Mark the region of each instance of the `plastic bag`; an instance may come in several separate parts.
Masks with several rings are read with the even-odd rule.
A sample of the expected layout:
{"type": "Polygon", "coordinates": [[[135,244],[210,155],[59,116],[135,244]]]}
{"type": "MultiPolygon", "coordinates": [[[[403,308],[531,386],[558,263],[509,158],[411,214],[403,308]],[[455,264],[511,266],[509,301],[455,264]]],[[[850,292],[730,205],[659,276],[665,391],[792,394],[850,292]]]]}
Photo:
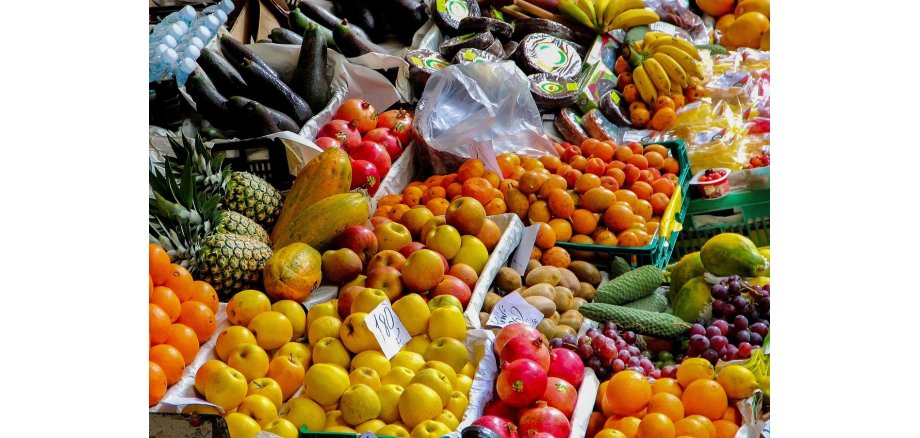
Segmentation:
{"type": "Polygon", "coordinates": [[[675,25],[687,31],[695,45],[708,44],[710,41],[709,35],[701,17],[692,12],[683,4],[677,0],[647,0],[646,5],[658,14],[661,20],[675,25]]]}
{"type": "Polygon", "coordinates": [[[422,163],[427,163],[437,175],[451,173],[466,159],[473,156],[473,149],[490,149],[496,155],[509,152],[533,156],[557,155],[550,141],[545,137],[541,117],[529,89],[529,81],[513,62],[505,61],[492,63],[473,63],[451,66],[434,73],[428,81],[418,105],[413,127],[419,147],[418,151],[422,163]]]}

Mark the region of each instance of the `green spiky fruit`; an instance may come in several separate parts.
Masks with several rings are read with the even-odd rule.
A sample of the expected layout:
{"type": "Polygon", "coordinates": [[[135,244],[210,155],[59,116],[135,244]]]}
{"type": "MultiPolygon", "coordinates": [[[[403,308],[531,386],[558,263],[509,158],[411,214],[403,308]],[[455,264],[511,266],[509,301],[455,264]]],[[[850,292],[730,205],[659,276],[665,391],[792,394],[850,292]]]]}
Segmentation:
{"type": "Polygon", "coordinates": [[[248,172],[232,172],[227,180],[224,193],[224,203],[229,210],[239,213],[253,220],[265,228],[270,230],[280,211],[282,197],[280,192],[264,180],[248,172]]]}
{"type": "Polygon", "coordinates": [[[599,287],[595,299],[596,302],[619,305],[634,301],[652,294],[661,284],[664,278],[662,270],[652,265],[646,265],[623,274],[618,277],[599,287]]]}
{"type": "Polygon", "coordinates": [[[216,233],[231,234],[235,234],[254,239],[267,245],[271,244],[269,236],[265,229],[251,219],[243,215],[233,211],[221,211],[217,223],[215,230],[216,233]]]}
{"type": "Polygon", "coordinates": [[[264,266],[273,253],[269,246],[257,240],[234,234],[211,234],[203,239],[197,251],[193,265],[199,279],[208,282],[218,293],[224,299],[241,290],[249,288],[259,284],[264,266]]]}
{"type": "Polygon", "coordinates": [[[646,311],[615,305],[596,303],[589,303],[580,307],[579,311],[587,318],[600,323],[611,321],[626,330],[631,330],[639,334],[661,338],[671,339],[680,337],[689,331],[690,324],[671,314],[646,311]]]}

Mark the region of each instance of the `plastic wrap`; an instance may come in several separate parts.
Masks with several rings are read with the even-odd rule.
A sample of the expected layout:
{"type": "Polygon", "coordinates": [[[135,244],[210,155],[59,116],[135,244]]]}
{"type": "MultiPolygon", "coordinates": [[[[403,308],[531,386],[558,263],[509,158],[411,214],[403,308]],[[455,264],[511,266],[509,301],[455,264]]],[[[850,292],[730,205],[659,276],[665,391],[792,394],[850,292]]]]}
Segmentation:
{"type": "Polygon", "coordinates": [[[675,25],[687,31],[693,43],[699,45],[710,43],[709,35],[701,17],[691,11],[680,0],[646,0],[646,5],[657,13],[661,20],[675,25]]]}
{"type": "Polygon", "coordinates": [[[532,156],[557,155],[551,143],[544,135],[541,117],[529,89],[529,81],[513,62],[504,61],[495,63],[474,63],[450,66],[432,74],[418,105],[413,127],[420,156],[436,174],[446,174],[457,168],[463,161],[471,156],[471,145],[481,146],[490,141],[496,155],[507,152],[513,152],[532,156]]]}

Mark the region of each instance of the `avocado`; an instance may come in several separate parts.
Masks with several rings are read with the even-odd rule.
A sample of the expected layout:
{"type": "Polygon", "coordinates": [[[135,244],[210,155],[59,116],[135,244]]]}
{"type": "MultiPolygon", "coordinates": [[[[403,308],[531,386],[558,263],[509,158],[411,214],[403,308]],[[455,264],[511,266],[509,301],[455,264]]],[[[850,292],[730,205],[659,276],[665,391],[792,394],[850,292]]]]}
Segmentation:
{"type": "Polygon", "coordinates": [[[524,72],[532,74],[539,73],[546,73],[564,79],[572,79],[581,71],[582,61],[574,46],[566,41],[548,34],[540,33],[526,35],[521,41],[517,49],[517,62],[524,72]]]}
{"type": "Polygon", "coordinates": [[[566,81],[556,77],[543,73],[539,74],[534,74],[527,77],[530,84],[530,91],[538,108],[542,110],[554,110],[569,106],[573,104],[577,98],[578,84],[573,81],[566,81]]]}
{"type": "Polygon", "coordinates": [[[454,57],[459,50],[463,48],[474,48],[482,50],[488,50],[492,45],[496,41],[490,32],[483,32],[476,34],[465,34],[443,41],[439,47],[441,53],[444,57],[449,59],[454,57]]]}
{"type": "Polygon", "coordinates": [[[240,74],[228,61],[212,48],[205,48],[201,53],[197,61],[201,69],[204,70],[220,91],[229,95],[241,94],[245,92],[247,88],[247,84],[240,74]]]}
{"type": "Polygon", "coordinates": [[[242,117],[243,123],[247,125],[247,130],[258,135],[264,135],[273,134],[281,131],[272,118],[270,113],[266,107],[255,101],[250,101],[243,109],[243,113],[242,117]]]}
{"type": "Polygon", "coordinates": [[[270,31],[269,36],[270,40],[274,43],[279,44],[295,44],[300,45],[302,42],[302,37],[298,35],[291,30],[282,28],[275,28],[270,31]]]}
{"type": "Polygon", "coordinates": [[[412,44],[414,35],[429,19],[425,3],[419,0],[362,0],[367,8],[378,12],[382,15],[388,24],[392,32],[402,44],[409,46],[412,44]]]}
{"type": "Polygon", "coordinates": [[[471,17],[480,17],[481,13],[477,0],[435,0],[431,7],[434,20],[436,24],[443,33],[448,36],[455,36],[459,34],[472,33],[476,33],[488,30],[489,29],[483,29],[464,31],[460,31],[460,23],[464,18],[471,17]]]}
{"type": "Polygon", "coordinates": [[[320,112],[328,104],[330,86],[326,76],[327,54],[326,42],[319,32],[317,26],[309,25],[304,34],[300,52],[291,82],[291,88],[306,100],[314,114],[320,112]]]}

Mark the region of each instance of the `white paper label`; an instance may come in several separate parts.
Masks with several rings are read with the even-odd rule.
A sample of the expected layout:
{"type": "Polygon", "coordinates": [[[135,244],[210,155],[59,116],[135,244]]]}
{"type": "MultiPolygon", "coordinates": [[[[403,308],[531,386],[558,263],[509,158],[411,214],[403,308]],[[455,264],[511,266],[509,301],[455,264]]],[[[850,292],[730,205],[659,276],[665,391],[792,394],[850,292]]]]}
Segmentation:
{"type": "Polygon", "coordinates": [[[651,130],[628,130],[623,133],[623,142],[626,143],[630,142],[647,143],[652,142],[656,135],[657,135],[657,131],[651,130]]]}
{"type": "Polygon", "coordinates": [[[510,267],[523,276],[531,255],[539,229],[539,225],[531,225],[523,229],[521,240],[518,247],[511,260],[510,267]]]}
{"type": "Polygon", "coordinates": [[[503,297],[495,306],[487,322],[487,326],[503,327],[511,323],[522,322],[534,327],[536,327],[544,317],[543,313],[525,301],[523,297],[515,292],[503,297]]]}
{"type": "Polygon", "coordinates": [[[504,179],[500,168],[498,165],[496,156],[491,141],[487,141],[482,143],[475,143],[470,146],[471,158],[476,158],[483,162],[486,169],[494,172],[498,175],[500,179],[504,179]]]}
{"type": "Polygon", "coordinates": [[[389,301],[384,299],[375,309],[370,312],[365,320],[365,324],[374,335],[379,344],[384,355],[389,359],[393,357],[402,347],[410,341],[411,337],[403,324],[393,310],[389,301]]]}

